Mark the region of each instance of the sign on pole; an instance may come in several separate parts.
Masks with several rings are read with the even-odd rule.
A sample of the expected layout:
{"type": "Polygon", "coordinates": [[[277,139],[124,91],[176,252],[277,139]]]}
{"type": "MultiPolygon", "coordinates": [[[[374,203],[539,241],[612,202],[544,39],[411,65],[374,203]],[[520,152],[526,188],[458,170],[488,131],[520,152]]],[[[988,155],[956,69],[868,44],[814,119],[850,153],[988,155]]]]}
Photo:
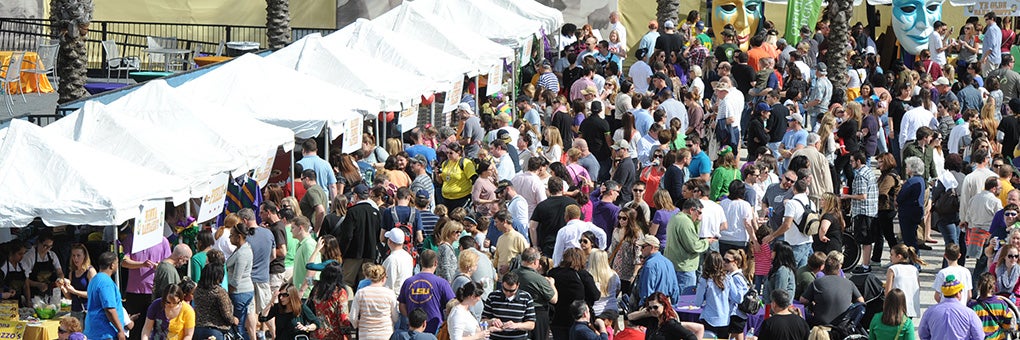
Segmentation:
{"type": "Polygon", "coordinates": [[[443,113],[454,111],[457,107],[461,100],[463,95],[463,78],[453,83],[452,87],[446,94],[443,109],[443,113]]]}
{"type": "Polygon", "coordinates": [[[350,153],[359,150],[362,146],[362,130],[364,122],[364,117],[359,113],[353,118],[344,123],[343,134],[342,153],[350,153]]]}
{"type": "Polygon", "coordinates": [[[401,132],[405,132],[409,131],[414,128],[417,124],[419,113],[419,104],[414,104],[405,109],[399,113],[399,118],[398,122],[401,128],[401,132]]]}
{"type": "Polygon", "coordinates": [[[197,222],[204,222],[217,217],[223,211],[225,202],[229,177],[228,173],[222,173],[213,177],[208,183],[206,192],[202,197],[202,201],[198,215],[197,222]]]}
{"type": "Polygon", "coordinates": [[[163,236],[163,232],[165,220],[165,204],[163,200],[148,200],[141,203],[139,215],[135,219],[132,242],[132,253],[137,253],[161,243],[163,236]]]}
{"type": "Polygon", "coordinates": [[[276,148],[267,153],[266,160],[255,170],[254,174],[254,178],[258,184],[258,188],[263,188],[268,184],[270,175],[271,175],[276,155],[276,148]]]}

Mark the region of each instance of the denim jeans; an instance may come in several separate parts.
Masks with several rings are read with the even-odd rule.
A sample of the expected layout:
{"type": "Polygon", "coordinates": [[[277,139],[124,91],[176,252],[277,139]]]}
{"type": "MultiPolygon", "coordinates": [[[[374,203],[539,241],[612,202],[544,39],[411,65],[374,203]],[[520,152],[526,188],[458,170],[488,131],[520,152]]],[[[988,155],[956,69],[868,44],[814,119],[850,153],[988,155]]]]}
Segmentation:
{"type": "MultiPolygon", "coordinates": [[[[957,224],[948,224],[944,225],[940,225],[938,228],[944,239],[945,245],[954,244],[959,244],[961,251],[960,257],[957,261],[958,265],[964,266],[966,258],[966,252],[964,251],[966,248],[965,241],[961,236],[961,230],[957,224]]],[[[943,259],[942,267],[944,268],[948,266],[947,260],[943,259]]]]}
{"type": "Polygon", "coordinates": [[[697,285],[696,274],[694,271],[688,272],[684,272],[676,271],[677,280],[678,284],[681,289],[681,292],[684,292],[689,287],[692,292],[697,285]]]}
{"type": "Polygon", "coordinates": [[[808,257],[812,254],[813,250],[812,246],[812,242],[796,245],[792,245],[794,256],[796,260],[798,268],[807,264],[808,257]]]}
{"type": "Polygon", "coordinates": [[[243,326],[245,323],[249,309],[254,297],[254,291],[251,292],[235,293],[229,295],[233,305],[233,314],[240,322],[238,329],[244,340],[250,340],[251,335],[247,334],[247,329],[243,326]]]}
{"type": "Polygon", "coordinates": [[[201,339],[205,340],[211,337],[217,340],[223,340],[223,332],[217,329],[208,327],[196,327],[194,330],[194,334],[193,339],[201,339]]]}

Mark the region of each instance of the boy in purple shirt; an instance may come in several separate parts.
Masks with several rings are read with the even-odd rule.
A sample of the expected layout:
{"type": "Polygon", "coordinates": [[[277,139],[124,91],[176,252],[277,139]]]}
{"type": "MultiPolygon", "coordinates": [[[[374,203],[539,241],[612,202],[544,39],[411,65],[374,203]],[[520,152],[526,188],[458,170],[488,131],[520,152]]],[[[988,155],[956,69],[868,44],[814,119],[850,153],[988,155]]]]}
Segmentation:
{"type": "Polygon", "coordinates": [[[445,305],[455,296],[449,282],[434,274],[437,267],[438,257],[436,251],[426,250],[419,255],[419,263],[421,267],[421,272],[405,280],[402,285],[398,298],[401,315],[408,315],[409,312],[419,308],[425,311],[429,315],[425,332],[435,334],[445,319],[445,305]]]}

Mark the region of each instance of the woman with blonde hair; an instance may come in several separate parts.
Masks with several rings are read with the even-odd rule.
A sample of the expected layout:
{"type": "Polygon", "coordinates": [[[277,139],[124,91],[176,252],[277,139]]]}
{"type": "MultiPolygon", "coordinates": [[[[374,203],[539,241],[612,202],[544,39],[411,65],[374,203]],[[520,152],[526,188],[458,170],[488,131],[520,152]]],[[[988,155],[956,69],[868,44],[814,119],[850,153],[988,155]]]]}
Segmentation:
{"type": "Polygon", "coordinates": [[[362,140],[362,146],[361,150],[365,155],[363,161],[371,165],[375,168],[382,168],[386,159],[388,159],[390,155],[385,148],[381,147],[376,144],[376,140],[374,136],[368,133],[363,133],[362,140]]]}
{"type": "Polygon", "coordinates": [[[606,310],[618,310],[617,296],[620,291],[621,283],[620,276],[610,266],[607,252],[600,249],[593,249],[589,257],[587,268],[600,292],[601,296],[593,305],[593,310],[595,315],[599,315],[606,310]]]}
{"type": "Polygon", "coordinates": [[[89,254],[85,246],[79,243],[71,245],[69,270],[66,279],[58,281],[58,285],[65,297],[69,297],[72,301],[70,309],[74,312],[86,311],[88,298],[87,293],[88,282],[96,275],[97,271],[91,265],[89,254]]]}
{"type": "Polygon", "coordinates": [[[387,340],[394,331],[394,326],[399,320],[398,302],[394,291],[385,285],[386,281],[386,272],[384,267],[380,265],[371,265],[365,272],[365,276],[372,282],[369,286],[359,289],[353,299],[349,316],[351,322],[358,330],[358,339],[374,339],[387,340]]]}
{"type": "Polygon", "coordinates": [[[660,241],[660,251],[666,244],[666,230],[670,219],[681,210],[674,205],[673,201],[667,190],[658,190],[653,197],[655,204],[658,208],[650,222],[648,234],[656,236],[660,241]]]}
{"type": "MultiPolygon", "coordinates": [[[[836,150],[838,150],[839,146],[835,139],[836,119],[831,113],[825,114],[822,119],[817,133],[821,139],[822,144],[819,151],[826,156],[829,163],[824,166],[830,166],[834,163],[836,150]]],[[[825,179],[813,179],[816,180],[827,180],[825,179]]]]}
{"type": "Polygon", "coordinates": [[[813,236],[813,240],[812,247],[814,251],[826,253],[835,250],[842,250],[842,235],[845,225],[839,197],[832,193],[827,192],[822,194],[820,202],[822,218],[818,234],[813,236]]]}
{"type": "Polygon", "coordinates": [[[546,148],[543,152],[544,157],[550,162],[561,162],[564,152],[564,145],[560,131],[556,126],[547,126],[543,132],[543,139],[546,143],[546,148]]]}
{"type": "Polygon", "coordinates": [[[458,267],[457,262],[456,252],[453,246],[453,242],[459,238],[464,228],[462,224],[455,220],[449,220],[443,227],[439,235],[438,241],[438,265],[435,274],[449,281],[454,281],[458,267]]]}
{"type": "MultiPolygon", "coordinates": [[[[223,225],[222,225],[216,230],[215,237],[215,248],[221,251],[224,255],[224,256],[229,258],[236,248],[230,241],[231,229],[241,222],[240,218],[234,213],[229,213],[224,219],[223,225]]],[[[287,198],[283,199],[286,203],[287,198]]],[[[292,199],[294,197],[287,197],[292,199]]]]}
{"type": "Polygon", "coordinates": [[[729,147],[725,147],[719,152],[719,156],[715,169],[711,172],[710,189],[710,199],[717,202],[723,196],[727,195],[729,190],[729,186],[732,181],[742,179],[740,171],[737,165],[737,158],[733,149],[729,147]]]}
{"type": "MultiPolygon", "coordinates": [[[[996,102],[993,97],[989,96],[982,107],[980,112],[979,123],[980,121],[979,128],[987,133],[988,136],[996,136],[999,123],[996,117],[996,102]]],[[[990,154],[1000,154],[1001,145],[993,139],[995,138],[989,138],[991,148],[990,150],[990,154]]]]}

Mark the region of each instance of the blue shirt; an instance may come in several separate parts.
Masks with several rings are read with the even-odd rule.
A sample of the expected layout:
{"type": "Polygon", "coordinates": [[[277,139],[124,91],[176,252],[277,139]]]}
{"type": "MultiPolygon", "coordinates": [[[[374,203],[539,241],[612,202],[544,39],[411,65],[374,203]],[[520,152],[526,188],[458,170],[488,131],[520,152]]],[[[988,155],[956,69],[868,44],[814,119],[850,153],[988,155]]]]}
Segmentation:
{"type": "Polygon", "coordinates": [[[689,178],[696,178],[704,174],[710,174],[712,170],[712,163],[710,159],[704,151],[702,151],[697,154],[693,155],[690,165],[688,166],[688,170],[689,178]]]}
{"type": "Polygon", "coordinates": [[[534,107],[532,109],[526,112],[523,117],[527,121],[534,127],[539,130],[539,133],[541,133],[541,117],[538,111],[534,107]]]}
{"type": "Polygon", "coordinates": [[[937,304],[929,308],[922,316],[918,330],[918,334],[921,340],[942,339],[948,340],[950,339],[957,340],[961,339],[980,340],[985,338],[980,319],[973,310],[960,303],[957,298],[944,298],[937,304]]]}
{"type": "Polygon", "coordinates": [[[674,304],[678,301],[681,294],[680,287],[676,277],[676,273],[673,263],[659,252],[655,252],[647,258],[643,267],[641,268],[636,286],[638,290],[639,297],[642,301],[655,292],[661,292],[669,297],[674,304]]]}
{"type": "MultiPolygon", "coordinates": [[[[91,339],[104,339],[117,338],[118,332],[114,325],[108,318],[106,313],[106,309],[115,308],[118,316],[124,315],[123,311],[122,298],[120,291],[116,284],[108,274],[99,271],[89,283],[87,290],[89,298],[87,302],[87,308],[84,327],[84,334],[91,339]]],[[[121,320],[122,327],[125,320],[121,320]]]]}
{"type": "Polygon", "coordinates": [[[694,305],[698,306],[702,306],[703,310],[700,319],[715,327],[723,327],[728,325],[731,312],[731,295],[735,295],[736,290],[733,286],[732,277],[727,275],[724,280],[723,288],[719,288],[714,281],[711,281],[702,276],[698,278],[694,305]]]}
{"type": "Polygon", "coordinates": [[[905,181],[902,185],[897,197],[898,211],[900,219],[915,222],[920,222],[921,216],[924,216],[923,208],[925,204],[925,196],[926,184],[922,176],[913,176],[905,181]]]}
{"type": "MultiPolygon", "coordinates": [[[[646,109],[638,108],[633,111],[635,122],[635,127],[641,135],[647,135],[650,128],[653,123],[653,118],[651,114],[646,109]]],[[[653,140],[656,136],[653,136],[653,140]]]]}
{"type": "Polygon", "coordinates": [[[316,173],[316,182],[329,194],[329,186],[336,183],[336,178],[331,166],[324,160],[316,155],[310,155],[308,156],[304,156],[296,163],[302,165],[304,170],[313,169],[316,173]]]}
{"type": "Polygon", "coordinates": [[[991,25],[987,26],[982,43],[982,54],[989,54],[989,62],[997,65],[1001,63],[1001,55],[1002,35],[1000,27],[994,22],[991,25]]]}
{"type": "Polygon", "coordinates": [[[269,283],[269,268],[271,253],[275,251],[276,247],[275,239],[271,231],[265,228],[260,227],[255,229],[255,233],[246,239],[250,245],[252,250],[253,258],[251,277],[253,283],[269,283]]]}
{"type": "Polygon", "coordinates": [[[790,130],[785,133],[782,140],[782,144],[784,145],[787,150],[791,150],[795,149],[798,145],[802,146],[806,146],[808,132],[803,129],[798,130],[790,130]]]}
{"type": "MultiPolygon", "coordinates": [[[[428,162],[426,165],[426,171],[431,174],[432,172],[432,164],[436,162],[436,156],[437,158],[436,150],[420,144],[416,144],[405,148],[405,152],[407,153],[409,158],[413,158],[417,155],[423,155],[428,162]]],[[[416,193],[412,193],[412,195],[416,193]]]]}

